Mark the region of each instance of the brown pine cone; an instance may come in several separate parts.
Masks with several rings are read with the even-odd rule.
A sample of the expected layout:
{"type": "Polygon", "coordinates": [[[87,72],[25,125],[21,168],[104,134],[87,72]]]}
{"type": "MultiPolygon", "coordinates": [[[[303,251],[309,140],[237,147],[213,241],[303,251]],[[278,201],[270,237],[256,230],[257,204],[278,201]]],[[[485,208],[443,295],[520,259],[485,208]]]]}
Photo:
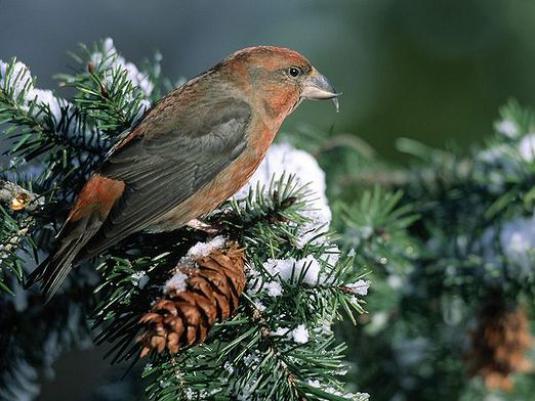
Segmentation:
{"type": "Polygon", "coordinates": [[[525,312],[521,307],[509,308],[499,302],[494,301],[486,305],[480,315],[478,325],[471,335],[472,341],[470,353],[466,356],[470,366],[470,374],[475,375],[480,375],[489,389],[511,390],[513,386],[511,375],[516,373],[525,372],[531,370],[531,362],[525,357],[532,344],[532,339],[529,329],[529,322],[525,312]]]}
{"type": "Polygon", "coordinates": [[[175,274],[184,274],[184,280],[185,288],[171,288],[162,299],[157,300],[150,311],[141,317],[139,322],[143,327],[143,331],[137,340],[142,344],[141,357],[145,356],[155,349],[159,354],[167,348],[170,353],[176,353],[185,347],[204,342],[210,329],[216,321],[221,321],[231,316],[239,305],[239,298],[245,287],[244,258],[244,251],[234,243],[224,249],[213,250],[209,255],[195,259],[194,264],[190,263],[179,264],[175,269],[175,274]]]}

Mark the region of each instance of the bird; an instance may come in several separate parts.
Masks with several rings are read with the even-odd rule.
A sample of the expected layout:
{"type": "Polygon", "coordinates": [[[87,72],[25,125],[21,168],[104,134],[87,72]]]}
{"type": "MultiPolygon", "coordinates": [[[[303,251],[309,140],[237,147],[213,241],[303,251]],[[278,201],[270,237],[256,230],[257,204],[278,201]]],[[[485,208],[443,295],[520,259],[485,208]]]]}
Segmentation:
{"type": "Polygon", "coordinates": [[[28,276],[27,287],[39,281],[43,292],[48,300],[54,295],[72,268],[82,261],[97,256],[132,234],[142,231],[163,232],[178,229],[214,210],[235,193],[247,182],[261,162],[284,121],[305,99],[316,100],[332,99],[338,111],[338,93],[327,79],[302,55],[293,49],[271,46],[255,46],[236,51],[208,70],[168,93],[153,106],[134,127],[119,139],[109,152],[104,161],[91,175],[76,197],[63,225],[56,237],[55,250],[28,276]]]}

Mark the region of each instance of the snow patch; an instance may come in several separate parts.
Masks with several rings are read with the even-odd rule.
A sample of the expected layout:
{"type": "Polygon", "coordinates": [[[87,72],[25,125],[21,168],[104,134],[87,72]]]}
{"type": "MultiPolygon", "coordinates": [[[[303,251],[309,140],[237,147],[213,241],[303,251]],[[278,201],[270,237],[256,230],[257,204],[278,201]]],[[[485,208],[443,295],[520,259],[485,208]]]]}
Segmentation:
{"type": "MultiPolygon", "coordinates": [[[[64,99],[56,97],[51,90],[47,90],[34,87],[34,83],[32,78],[30,69],[22,62],[15,62],[9,81],[6,76],[8,64],[0,60],[0,89],[7,89],[11,87],[14,100],[16,101],[23,91],[26,90],[24,99],[22,99],[22,107],[25,111],[29,111],[30,102],[34,102],[44,107],[48,107],[54,119],[56,124],[60,121],[62,113],[62,108],[68,108],[70,103],[64,99]]],[[[38,107],[32,112],[36,115],[40,112],[38,107]]]]}
{"type": "Polygon", "coordinates": [[[535,215],[527,218],[521,217],[511,220],[505,224],[500,232],[500,242],[506,257],[513,263],[520,267],[524,273],[531,272],[535,258],[535,215]]]}
{"type": "Polygon", "coordinates": [[[109,74],[105,75],[106,80],[111,81],[113,71],[119,68],[126,71],[127,78],[131,83],[142,91],[144,95],[148,97],[154,89],[154,85],[147,74],[140,71],[134,63],[128,62],[118,53],[112,38],[106,38],[103,43],[102,51],[97,51],[91,54],[90,58],[91,62],[103,69],[109,70],[109,74]]]}
{"type": "Polygon", "coordinates": [[[365,280],[361,279],[353,283],[347,284],[344,286],[353,293],[353,294],[363,296],[367,295],[370,284],[370,282],[365,280]]]}
{"type": "Polygon", "coordinates": [[[223,248],[227,242],[227,238],[223,236],[216,236],[211,240],[207,242],[199,242],[190,248],[185,256],[193,259],[207,256],[215,250],[223,248]]]}
{"type": "Polygon", "coordinates": [[[33,83],[30,70],[24,63],[18,61],[14,64],[12,72],[9,81],[6,76],[8,63],[4,62],[0,59],[0,89],[6,89],[9,87],[13,89],[13,94],[14,98],[18,97],[27,85],[33,88],[33,83]]]}
{"type": "Polygon", "coordinates": [[[294,342],[298,344],[306,344],[309,340],[309,334],[308,330],[304,324],[300,324],[293,331],[292,329],[291,335],[293,339],[294,342]]]}
{"type": "Polygon", "coordinates": [[[510,138],[513,138],[519,135],[519,129],[517,125],[514,121],[507,119],[505,119],[501,121],[497,123],[496,122],[495,128],[497,132],[510,138]]]}
{"type": "Polygon", "coordinates": [[[297,149],[286,143],[272,145],[268,151],[264,159],[249,181],[233,198],[237,200],[246,198],[251,189],[256,189],[258,185],[263,186],[267,192],[271,180],[280,180],[285,173],[294,175],[297,182],[302,186],[307,185],[307,190],[311,193],[307,209],[301,213],[311,220],[303,226],[297,245],[300,249],[319,234],[327,232],[332,219],[332,215],[325,192],[326,188],[325,174],[314,157],[305,151],[297,149]]]}
{"type": "Polygon", "coordinates": [[[282,295],[282,287],[280,283],[276,281],[272,281],[267,283],[263,286],[269,296],[273,297],[277,297],[281,295],[282,295]]]}
{"type": "Polygon", "coordinates": [[[148,275],[143,271],[138,272],[134,273],[131,276],[133,284],[134,285],[141,289],[143,289],[148,283],[150,279],[148,275]]]}
{"type": "Polygon", "coordinates": [[[532,162],[535,158],[535,133],[530,133],[525,136],[518,145],[518,149],[522,159],[528,162],[532,162]]]}
{"type": "Polygon", "coordinates": [[[180,271],[178,271],[164,284],[164,293],[168,293],[172,291],[175,292],[179,292],[184,291],[187,287],[187,282],[188,276],[180,271]]]}
{"type": "Polygon", "coordinates": [[[331,283],[332,279],[328,279],[321,271],[321,266],[318,260],[313,255],[309,255],[302,259],[298,260],[293,258],[285,259],[269,259],[263,264],[263,268],[273,277],[277,277],[281,280],[288,282],[294,282],[300,278],[302,279],[302,283],[312,286],[322,285],[331,283]]]}

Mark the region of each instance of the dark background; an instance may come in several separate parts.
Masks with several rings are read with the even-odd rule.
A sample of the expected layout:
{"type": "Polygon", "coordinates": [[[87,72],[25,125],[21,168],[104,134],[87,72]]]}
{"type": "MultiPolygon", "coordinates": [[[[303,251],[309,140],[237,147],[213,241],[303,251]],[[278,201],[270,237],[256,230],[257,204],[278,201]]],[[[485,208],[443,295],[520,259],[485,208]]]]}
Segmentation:
{"type": "MultiPolygon", "coordinates": [[[[482,139],[490,132],[499,107],[512,96],[528,107],[535,103],[535,2],[528,0],[426,0],[385,0],[263,1],[239,0],[196,1],[160,0],[156,1],[106,0],[79,1],[65,0],[0,0],[0,60],[15,56],[30,66],[41,87],[50,88],[55,86],[53,75],[69,68],[68,50],[75,50],[79,42],[89,43],[108,36],[113,38],[118,49],[127,59],[138,63],[158,50],[163,54],[163,74],[171,78],[190,77],[204,70],[234,50],[251,45],[270,44],[292,47],[304,53],[344,93],[339,114],[325,104],[306,103],[285,124],[287,130],[305,122],[316,127],[357,134],[378,149],[379,153],[392,160],[401,160],[394,148],[395,139],[401,136],[415,138],[435,146],[456,143],[463,147],[482,139]]],[[[99,352],[71,353],[58,364],[60,381],[46,383],[44,400],[87,400],[96,382],[111,372],[99,352]]]]}

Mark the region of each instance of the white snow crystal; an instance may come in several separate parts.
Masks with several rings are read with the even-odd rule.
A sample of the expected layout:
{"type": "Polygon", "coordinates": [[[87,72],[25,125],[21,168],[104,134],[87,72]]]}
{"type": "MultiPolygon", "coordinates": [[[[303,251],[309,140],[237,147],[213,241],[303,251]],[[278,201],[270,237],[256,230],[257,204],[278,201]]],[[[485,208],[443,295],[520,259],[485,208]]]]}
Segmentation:
{"type": "Polygon", "coordinates": [[[30,83],[29,87],[33,86],[30,69],[23,63],[18,61],[14,64],[12,72],[9,81],[6,80],[7,68],[8,64],[0,60],[0,88],[4,89],[8,86],[12,86],[14,82],[13,93],[16,98],[28,83],[30,83]]]}
{"type": "Polygon", "coordinates": [[[234,368],[232,364],[228,361],[223,365],[223,367],[231,376],[234,372],[234,368]]]}
{"type": "Polygon", "coordinates": [[[257,309],[261,312],[265,311],[266,310],[266,306],[261,302],[259,301],[255,301],[254,304],[256,309],[257,309]]]}
{"type": "Polygon", "coordinates": [[[517,125],[514,121],[508,119],[504,119],[496,124],[495,128],[497,132],[506,136],[512,138],[516,137],[519,133],[519,129],[517,125]]]}
{"type": "Polygon", "coordinates": [[[360,279],[360,280],[356,281],[356,282],[345,285],[345,287],[349,289],[353,294],[363,296],[367,295],[370,283],[368,281],[360,279]]]}
{"type": "Polygon", "coordinates": [[[199,242],[190,248],[187,253],[186,256],[192,259],[207,256],[212,252],[217,249],[223,248],[227,240],[225,236],[216,236],[211,240],[207,242],[199,242]]]}
{"type": "Polygon", "coordinates": [[[139,109],[135,117],[134,118],[134,122],[136,122],[143,117],[146,111],[149,110],[152,104],[151,103],[148,99],[142,99],[139,104],[139,109]]]}
{"type": "Polygon", "coordinates": [[[316,258],[312,255],[308,255],[307,257],[296,262],[295,267],[294,274],[298,274],[298,277],[302,275],[302,272],[304,272],[303,282],[310,285],[323,284],[324,282],[320,276],[321,268],[320,264],[316,258]]]}
{"type": "Polygon", "coordinates": [[[153,83],[149,79],[147,75],[139,71],[135,64],[128,62],[125,63],[123,57],[118,57],[117,64],[122,66],[127,72],[127,76],[130,81],[141,89],[141,90],[147,97],[151,94],[154,88],[153,83]]]}
{"type": "Polygon", "coordinates": [[[511,219],[500,225],[487,228],[480,239],[481,253],[485,260],[493,266],[501,260],[500,255],[504,258],[507,263],[503,267],[507,270],[507,274],[513,277],[517,280],[529,280],[535,277],[535,272],[534,268],[535,262],[535,211],[532,216],[522,217],[521,216],[511,219]],[[500,247],[495,247],[498,241],[500,247]]]}
{"type": "MultiPolygon", "coordinates": [[[[27,111],[29,108],[29,102],[34,101],[37,103],[48,107],[57,124],[61,118],[61,108],[69,106],[69,103],[64,99],[56,97],[51,90],[47,90],[36,88],[35,89],[29,68],[23,62],[16,62],[11,75],[11,79],[7,83],[5,77],[7,70],[7,64],[0,60],[0,88],[4,88],[7,86],[5,85],[12,86],[15,81],[13,93],[14,97],[17,98],[25,87],[26,89],[25,97],[22,102],[22,108],[27,111]]],[[[35,112],[36,114],[39,110],[37,108],[35,112]]]]}
{"type": "Polygon", "coordinates": [[[320,383],[319,380],[315,379],[314,380],[310,379],[308,381],[307,379],[307,384],[313,387],[319,388],[320,387],[320,383]]]}
{"type": "Polygon", "coordinates": [[[164,293],[168,293],[172,291],[181,292],[179,291],[184,291],[186,288],[186,281],[188,278],[188,276],[180,271],[177,271],[165,284],[164,289],[164,293]]]}
{"type": "Polygon", "coordinates": [[[242,199],[246,197],[250,189],[256,189],[258,184],[263,185],[266,190],[272,180],[280,180],[284,173],[294,175],[297,182],[301,185],[307,185],[307,189],[311,194],[308,204],[308,210],[304,211],[303,215],[309,218],[310,222],[305,225],[299,238],[298,247],[302,248],[309,241],[320,233],[327,232],[332,218],[332,214],[325,193],[326,187],[325,174],[313,156],[304,151],[296,149],[288,143],[272,145],[268,151],[265,158],[247,184],[235,195],[234,199],[242,199]]]}
{"type": "Polygon", "coordinates": [[[291,330],[286,327],[279,327],[275,330],[270,333],[271,336],[285,337],[291,339],[296,343],[301,344],[306,344],[309,340],[309,334],[308,330],[304,324],[299,324],[295,329],[291,330]]]}
{"type": "Polygon", "coordinates": [[[287,282],[294,281],[302,277],[302,282],[311,286],[326,284],[328,280],[321,274],[321,267],[319,262],[313,255],[309,255],[301,260],[295,260],[294,258],[284,259],[268,259],[268,261],[263,264],[264,269],[271,275],[287,282]]]}
{"type": "Polygon", "coordinates": [[[280,283],[276,281],[272,281],[265,284],[264,287],[268,295],[272,297],[277,297],[281,295],[282,295],[282,287],[280,283]]]}
{"type": "Polygon", "coordinates": [[[320,321],[319,321],[317,326],[313,329],[315,333],[322,335],[329,336],[333,334],[332,328],[333,320],[324,319],[320,321]]]}
{"type": "Polygon", "coordinates": [[[292,329],[291,335],[294,341],[295,342],[299,344],[304,344],[308,342],[309,340],[309,333],[305,325],[303,324],[299,324],[293,331],[292,329]]]}
{"type": "Polygon", "coordinates": [[[28,100],[34,100],[38,103],[48,107],[51,113],[54,118],[56,123],[60,122],[62,112],[61,109],[68,106],[69,104],[65,99],[59,98],[55,96],[51,90],[46,90],[35,88],[29,89],[29,91],[27,96],[28,100]]]}
{"type": "MultiPolygon", "coordinates": [[[[368,399],[368,395],[363,393],[358,393],[354,394],[349,392],[343,393],[335,388],[331,386],[324,388],[325,392],[339,396],[349,400],[358,400],[363,401],[368,399]]],[[[320,381],[316,379],[308,379],[307,384],[312,387],[318,388],[322,388],[320,381]]],[[[344,375],[346,374],[341,374],[344,375]]]]}
{"type": "Polygon", "coordinates": [[[0,58],[0,88],[3,88],[4,86],[5,78],[7,71],[7,63],[3,62],[0,58]]]}
{"type": "MultiPolygon", "coordinates": [[[[310,196],[308,200],[308,210],[301,212],[311,220],[302,227],[298,239],[297,247],[302,248],[315,237],[328,231],[332,216],[325,193],[326,188],[325,175],[313,156],[304,151],[296,149],[288,143],[271,145],[264,159],[249,181],[233,198],[237,200],[245,199],[251,189],[255,190],[260,187],[267,191],[271,182],[279,180],[284,176],[293,175],[299,185],[306,186],[310,196]]],[[[293,258],[285,259],[270,259],[263,264],[264,269],[273,277],[286,282],[295,281],[302,276],[303,283],[311,286],[329,284],[333,279],[322,273],[320,262],[333,266],[337,263],[340,253],[338,247],[334,246],[317,259],[311,255],[299,260],[293,258]]],[[[264,282],[256,275],[254,280],[250,280],[249,293],[254,294],[265,290],[269,296],[278,296],[282,294],[282,287],[275,281],[264,282]]]]}
{"type": "Polygon", "coordinates": [[[255,351],[251,352],[253,353],[249,353],[244,356],[243,361],[246,366],[252,367],[258,365],[259,361],[260,363],[260,358],[258,353],[255,351]]]}
{"type": "Polygon", "coordinates": [[[187,400],[192,400],[196,397],[197,393],[192,389],[188,387],[185,391],[185,395],[187,400]]]}
{"type": "Polygon", "coordinates": [[[263,263],[263,267],[271,276],[278,277],[286,281],[290,278],[293,267],[296,261],[294,258],[284,259],[269,259],[263,263]]]}
{"type": "Polygon", "coordinates": [[[280,337],[288,335],[289,332],[290,334],[290,329],[286,327],[278,327],[276,330],[271,332],[271,336],[280,336],[280,337]]]}
{"type": "Polygon", "coordinates": [[[133,284],[140,288],[141,289],[143,289],[149,281],[149,276],[143,271],[133,273],[131,277],[133,281],[133,284]]]}
{"type": "Polygon", "coordinates": [[[525,161],[530,162],[535,159],[535,133],[530,133],[525,136],[521,141],[518,148],[519,152],[521,156],[525,161]]]}
{"type": "Polygon", "coordinates": [[[322,261],[330,265],[331,266],[335,266],[338,261],[340,257],[340,250],[336,244],[332,244],[325,252],[320,258],[322,261]]]}
{"type": "Polygon", "coordinates": [[[103,51],[98,51],[93,53],[90,58],[95,65],[101,65],[101,67],[110,71],[110,74],[105,78],[111,81],[111,71],[120,68],[126,71],[127,78],[147,96],[151,94],[154,88],[154,86],[147,74],[140,71],[135,64],[126,61],[118,52],[111,38],[106,38],[103,43],[103,51]]]}
{"type": "Polygon", "coordinates": [[[529,218],[518,217],[505,224],[500,232],[500,242],[506,257],[512,262],[522,269],[524,273],[529,273],[533,268],[533,262],[535,259],[535,214],[529,218]]]}

